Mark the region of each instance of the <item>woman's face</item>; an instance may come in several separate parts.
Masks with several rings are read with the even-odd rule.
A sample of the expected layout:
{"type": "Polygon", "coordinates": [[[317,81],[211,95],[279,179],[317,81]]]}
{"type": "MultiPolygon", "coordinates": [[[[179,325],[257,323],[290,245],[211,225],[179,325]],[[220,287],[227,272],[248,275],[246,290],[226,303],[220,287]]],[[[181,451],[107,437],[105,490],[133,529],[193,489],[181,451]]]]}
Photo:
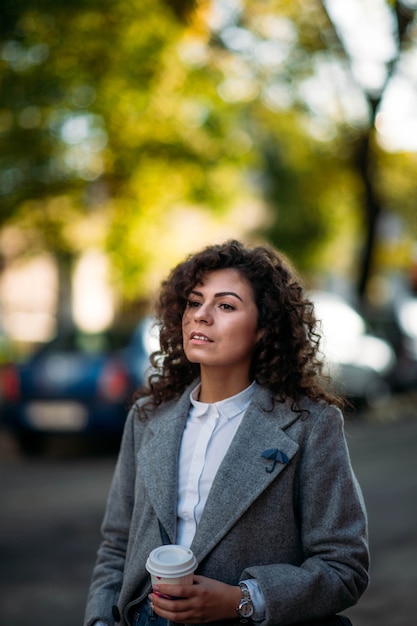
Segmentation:
{"type": "Polygon", "coordinates": [[[186,356],[190,362],[199,363],[201,368],[227,368],[229,374],[233,370],[248,376],[254,349],[263,332],[257,329],[258,313],[251,284],[236,269],[221,269],[209,273],[205,276],[203,284],[197,284],[190,293],[182,321],[183,345],[186,356]]]}

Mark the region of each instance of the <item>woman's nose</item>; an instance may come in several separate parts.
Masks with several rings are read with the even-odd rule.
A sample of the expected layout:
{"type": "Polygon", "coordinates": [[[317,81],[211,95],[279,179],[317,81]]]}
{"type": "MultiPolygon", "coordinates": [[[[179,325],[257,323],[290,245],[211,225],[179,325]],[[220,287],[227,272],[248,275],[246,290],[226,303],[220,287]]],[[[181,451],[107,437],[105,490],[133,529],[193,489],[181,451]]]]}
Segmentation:
{"type": "Polygon", "coordinates": [[[203,322],[210,323],[212,318],[208,307],[204,305],[201,306],[195,309],[194,318],[197,321],[203,322]]]}

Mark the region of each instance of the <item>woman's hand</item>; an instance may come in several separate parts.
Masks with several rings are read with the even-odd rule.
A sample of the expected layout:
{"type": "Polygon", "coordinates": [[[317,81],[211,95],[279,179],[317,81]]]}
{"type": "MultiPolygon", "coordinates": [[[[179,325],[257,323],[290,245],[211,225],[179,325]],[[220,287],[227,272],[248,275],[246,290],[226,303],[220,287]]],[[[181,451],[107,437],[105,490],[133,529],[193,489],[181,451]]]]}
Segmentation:
{"type": "Polygon", "coordinates": [[[193,585],[160,585],[154,586],[153,591],[149,596],[153,609],[157,615],[172,621],[187,624],[204,623],[237,618],[236,608],[240,603],[241,591],[239,586],[234,586],[202,576],[194,575],[193,585]]]}

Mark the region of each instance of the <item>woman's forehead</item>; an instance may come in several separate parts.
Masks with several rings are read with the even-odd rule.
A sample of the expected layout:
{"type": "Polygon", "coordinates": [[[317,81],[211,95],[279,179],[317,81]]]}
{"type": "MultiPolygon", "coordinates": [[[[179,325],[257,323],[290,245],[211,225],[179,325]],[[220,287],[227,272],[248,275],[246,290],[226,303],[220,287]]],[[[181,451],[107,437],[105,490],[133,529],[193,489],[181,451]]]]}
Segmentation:
{"type": "Polygon", "coordinates": [[[247,277],[237,268],[220,268],[218,269],[210,269],[201,274],[193,285],[192,288],[199,286],[204,286],[210,283],[240,284],[251,286],[251,284],[247,277]]]}

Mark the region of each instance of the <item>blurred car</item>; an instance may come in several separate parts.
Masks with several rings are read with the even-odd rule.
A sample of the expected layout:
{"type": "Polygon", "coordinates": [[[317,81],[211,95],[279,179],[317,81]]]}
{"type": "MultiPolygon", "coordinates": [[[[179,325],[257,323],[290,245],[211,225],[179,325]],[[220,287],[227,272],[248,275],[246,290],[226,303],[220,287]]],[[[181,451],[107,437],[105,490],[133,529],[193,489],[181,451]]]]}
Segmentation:
{"type": "Polygon", "coordinates": [[[52,435],[74,435],[120,439],[132,394],[144,381],[147,369],[150,365],[149,355],[158,345],[157,335],[151,334],[152,318],[143,318],[131,335],[115,330],[98,334],[87,334],[74,330],[56,338],[43,346],[22,364],[7,364],[0,369],[0,418],[2,423],[17,439],[23,452],[29,454],[41,452],[48,437],[52,435]]]}
{"type": "Polygon", "coordinates": [[[387,399],[391,394],[393,378],[396,366],[396,355],[389,342],[370,333],[365,320],[345,299],[334,293],[322,291],[317,291],[310,294],[315,307],[316,317],[321,323],[322,338],[321,349],[325,358],[327,370],[331,374],[338,390],[356,405],[368,405],[372,406],[387,399]]]}
{"type": "Polygon", "coordinates": [[[394,380],[394,387],[396,391],[401,392],[413,391],[417,389],[417,296],[407,293],[402,293],[383,305],[370,310],[368,315],[373,327],[383,337],[387,339],[394,348],[397,358],[397,365],[394,380]]]}
{"type": "Polygon", "coordinates": [[[397,341],[393,342],[397,353],[398,364],[395,384],[399,390],[417,389],[417,297],[411,296],[400,299],[395,303],[393,315],[393,320],[397,333],[397,341]]]}

